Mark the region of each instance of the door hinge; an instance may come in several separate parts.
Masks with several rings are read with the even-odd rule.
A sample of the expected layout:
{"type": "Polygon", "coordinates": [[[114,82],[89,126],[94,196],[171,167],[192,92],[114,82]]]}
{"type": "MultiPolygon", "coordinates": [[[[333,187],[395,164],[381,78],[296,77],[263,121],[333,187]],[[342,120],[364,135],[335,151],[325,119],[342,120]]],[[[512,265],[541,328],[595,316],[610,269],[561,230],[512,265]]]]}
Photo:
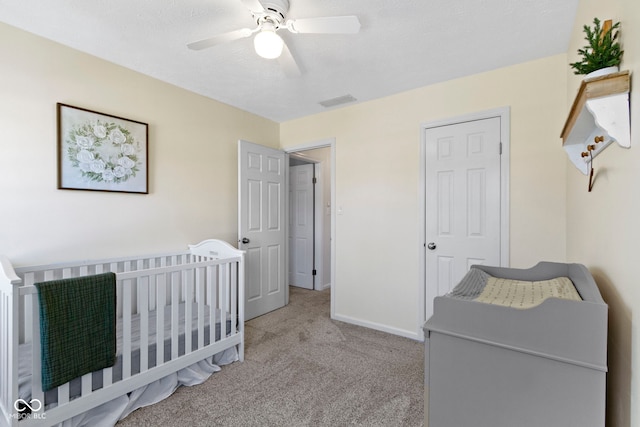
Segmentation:
{"type": "Polygon", "coordinates": [[[315,269],[312,270],[312,275],[315,276],[317,275],[317,270],[315,269]]]}
{"type": "Polygon", "coordinates": [[[314,184],[318,183],[317,182],[317,178],[315,177],[313,177],[312,182],[314,184]]]}
{"type": "Polygon", "coordinates": [[[499,155],[502,155],[502,147],[503,149],[502,145],[502,142],[500,142],[499,145],[499,155]]]}

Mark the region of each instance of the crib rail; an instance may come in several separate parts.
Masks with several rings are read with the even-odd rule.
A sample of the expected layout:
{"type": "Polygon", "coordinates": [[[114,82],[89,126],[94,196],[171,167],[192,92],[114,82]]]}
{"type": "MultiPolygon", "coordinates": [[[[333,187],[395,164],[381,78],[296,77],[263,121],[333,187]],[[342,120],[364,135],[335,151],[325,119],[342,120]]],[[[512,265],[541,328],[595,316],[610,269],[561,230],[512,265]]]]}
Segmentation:
{"type": "Polygon", "coordinates": [[[17,269],[11,281],[0,278],[2,323],[15,325],[11,328],[0,327],[1,353],[0,378],[0,406],[7,424],[25,427],[31,425],[53,425],[199,361],[232,346],[237,346],[241,361],[243,357],[243,255],[221,259],[185,252],[142,258],[124,258],[105,261],[64,264],[34,268],[17,269]],[[98,373],[90,373],[46,393],[42,390],[41,371],[40,326],[37,291],[33,284],[44,281],[99,274],[105,272],[116,272],[117,310],[120,328],[118,339],[119,366],[105,369],[98,373]],[[18,400],[17,373],[18,343],[28,345],[31,350],[31,402],[44,402],[44,411],[35,411],[19,422],[14,404],[18,400]],[[38,413],[46,415],[46,419],[38,419],[38,413]],[[50,408],[51,401],[58,403],[56,407],[50,408]]]}

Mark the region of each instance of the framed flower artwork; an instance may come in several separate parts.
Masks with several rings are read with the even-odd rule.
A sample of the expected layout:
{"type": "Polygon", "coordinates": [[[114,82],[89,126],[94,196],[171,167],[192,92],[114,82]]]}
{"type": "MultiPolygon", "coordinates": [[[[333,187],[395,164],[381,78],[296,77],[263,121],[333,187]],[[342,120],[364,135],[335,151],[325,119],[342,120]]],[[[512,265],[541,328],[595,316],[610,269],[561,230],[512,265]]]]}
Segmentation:
{"type": "Polygon", "coordinates": [[[57,103],[58,146],[58,189],[64,189],[123,192],[148,194],[148,124],[64,104],[57,103]]]}

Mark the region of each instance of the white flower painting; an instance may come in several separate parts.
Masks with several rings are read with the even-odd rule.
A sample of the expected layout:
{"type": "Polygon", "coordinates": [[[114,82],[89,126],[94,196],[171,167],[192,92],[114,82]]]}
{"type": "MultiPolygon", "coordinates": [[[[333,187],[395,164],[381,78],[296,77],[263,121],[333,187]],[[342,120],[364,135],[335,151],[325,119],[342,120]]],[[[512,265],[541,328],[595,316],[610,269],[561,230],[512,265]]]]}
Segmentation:
{"type": "Polygon", "coordinates": [[[109,191],[148,193],[147,150],[148,124],[146,124],[62,104],[58,104],[58,155],[59,161],[58,188],[109,191]]]}

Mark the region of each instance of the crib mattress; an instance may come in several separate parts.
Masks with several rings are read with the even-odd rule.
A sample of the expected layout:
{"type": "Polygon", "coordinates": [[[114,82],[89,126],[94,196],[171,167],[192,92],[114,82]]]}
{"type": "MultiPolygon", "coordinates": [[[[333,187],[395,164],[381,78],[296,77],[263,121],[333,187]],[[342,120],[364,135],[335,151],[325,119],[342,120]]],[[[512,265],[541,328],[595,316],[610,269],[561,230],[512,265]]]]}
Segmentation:
{"type": "MultiPolygon", "coordinates": [[[[19,369],[19,393],[21,398],[27,400],[31,395],[31,376],[32,346],[28,344],[22,344],[19,349],[20,358],[19,369]]],[[[140,336],[141,326],[140,315],[134,314],[131,318],[131,375],[140,373],[140,336]]],[[[148,330],[149,334],[148,345],[148,368],[157,366],[157,311],[149,311],[148,330]]],[[[122,380],[123,364],[121,343],[123,342],[123,323],[122,318],[118,318],[117,325],[117,341],[118,345],[116,362],[113,368],[112,382],[116,382],[122,380]]],[[[165,306],[164,311],[164,361],[170,361],[172,352],[171,343],[171,306],[165,306]]],[[[178,354],[182,356],[185,352],[185,303],[180,303],[179,308],[179,321],[178,354]]],[[[191,340],[192,350],[197,349],[198,337],[193,324],[197,315],[197,303],[192,303],[192,315],[194,319],[191,325],[191,340]]],[[[210,341],[210,323],[209,306],[205,306],[205,312],[204,345],[208,345],[210,341]]],[[[81,388],[81,378],[77,378],[69,382],[70,397],[80,396],[81,388]]],[[[217,308],[214,312],[215,320],[215,341],[219,340],[221,336],[220,325],[220,312],[217,308]]],[[[45,406],[57,402],[57,391],[53,389],[45,393],[45,406]]],[[[93,372],[93,390],[101,388],[103,383],[102,372],[93,372]]],[[[225,335],[230,334],[232,326],[229,315],[227,315],[225,325],[225,335]]]]}

